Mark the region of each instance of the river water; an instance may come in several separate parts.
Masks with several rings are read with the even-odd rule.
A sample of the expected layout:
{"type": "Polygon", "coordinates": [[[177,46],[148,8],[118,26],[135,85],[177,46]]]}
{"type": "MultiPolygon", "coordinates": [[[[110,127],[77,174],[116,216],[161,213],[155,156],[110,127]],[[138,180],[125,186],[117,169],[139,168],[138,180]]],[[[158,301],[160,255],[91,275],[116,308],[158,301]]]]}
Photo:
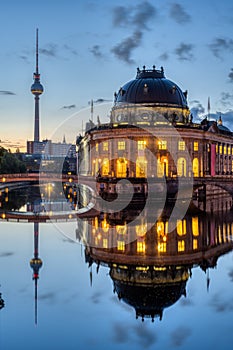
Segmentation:
{"type": "Polygon", "coordinates": [[[233,291],[233,216],[231,212],[214,214],[210,216],[197,213],[176,219],[176,227],[170,230],[169,214],[165,213],[153,221],[153,216],[150,210],[142,214],[141,208],[135,207],[119,213],[99,213],[80,218],[69,217],[46,221],[33,216],[29,219],[25,216],[28,212],[35,211],[35,202],[40,199],[39,205],[43,207],[43,198],[22,189],[1,195],[0,246],[0,348],[5,350],[22,349],[54,349],[58,350],[95,349],[232,349],[233,291]],[[6,216],[9,211],[20,214],[14,218],[6,216]]]}

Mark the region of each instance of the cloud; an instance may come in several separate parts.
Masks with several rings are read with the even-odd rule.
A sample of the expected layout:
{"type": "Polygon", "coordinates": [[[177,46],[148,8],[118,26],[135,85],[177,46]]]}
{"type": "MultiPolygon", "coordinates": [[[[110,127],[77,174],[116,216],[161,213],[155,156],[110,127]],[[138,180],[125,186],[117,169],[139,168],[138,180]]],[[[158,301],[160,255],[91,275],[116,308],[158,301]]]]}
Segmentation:
{"type": "Polygon", "coordinates": [[[152,345],[157,341],[157,337],[153,330],[150,330],[146,328],[146,324],[140,324],[134,328],[135,332],[138,337],[138,340],[141,345],[141,347],[146,348],[150,347],[152,345]]]}
{"type": "Polygon", "coordinates": [[[191,109],[190,107],[190,111],[192,114],[194,119],[201,119],[199,118],[203,119],[202,118],[201,114],[202,116],[205,112],[205,109],[202,104],[197,100],[195,100],[190,102],[190,105],[192,105],[191,109]]]}
{"type": "Polygon", "coordinates": [[[182,326],[178,328],[171,333],[171,340],[172,346],[177,347],[182,346],[186,340],[191,334],[192,333],[190,328],[184,327],[182,327],[182,326]]]}
{"type": "Polygon", "coordinates": [[[102,58],[103,56],[102,51],[101,53],[100,46],[98,45],[94,45],[90,50],[91,53],[97,58],[102,58]]]}
{"type": "Polygon", "coordinates": [[[114,325],[113,330],[113,339],[114,343],[123,344],[121,343],[126,343],[129,339],[129,334],[130,330],[124,325],[120,323],[118,325],[118,323],[114,325]]]}
{"type": "Polygon", "coordinates": [[[14,92],[6,90],[1,90],[0,93],[0,95],[16,95],[14,92]]]}
{"type": "Polygon", "coordinates": [[[231,70],[228,76],[230,80],[230,82],[233,82],[233,68],[231,68],[231,70]]]}
{"type": "Polygon", "coordinates": [[[148,22],[157,15],[157,11],[155,7],[149,2],[148,1],[144,1],[139,4],[135,6],[130,6],[126,7],[122,6],[116,6],[113,10],[113,26],[116,27],[130,27],[136,30],[140,27],[140,30],[145,29],[149,30],[148,26],[148,22]]]}
{"type": "Polygon", "coordinates": [[[141,31],[135,31],[132,36],[130,36],[112,48],[111,51],[118,59],[123,61],[129,64],[134,64],[134,60],[131,57],[132,51],[136,48],[140,46],[142,38],[142,34],[143,35],[141,31]]]}
{"type": "MultiPolygon", "coordinates": [[[[96,104],[107,102],[111,102],[113,100],[110,100],[102,98],[99,98],[95,100],[94,99],[93,103],[96,104]]],[[[88,101],[88,105],[91,105],[91,101],[88,101]]]]}
{"type": "Polygon", "coordinates": [[[231,282],[233,282],[233,269],[231,270],[230,270],[228,274],[230,278],[231,282]]]}
{"type": "Polygon", "coordinates": [[[122,26],[126,26],[124,25],[128,24],[129,18],[129,8],[127,8],[123,6],[118,6],[113,9],[113,26],[115,27],[122,26]]]}
{"type": "Polygon", "coordinates": [[[65,105],[62,107],[60,108],[63,109],[71,109],[76,108],[76,105],[74,104],[70,104],[72,105],[65,105]]]}
{"type": "Polygon", "coordinates": [[[184,24],[189,22],[191,21],[191,17],[190,16],[184,9],[181,5],[177,3],[172,3],[170,9],[170,17],[175,21],[180,24],[184,24]]]}
{"type": "Polygon", "coordinates": [[[221,94],[220,103],[225,107],[229,107],[233,106],[233,94],[232,94],[228,92],[222,92],[221,94]]]}
{"type": "Polygon", "coordinates": [[[177,55],[179,60],[191,60],[193,59],[193,55],[192,51],[193,49],[193,45],[191,44],[181,43],[175,50],[175,54],[177,55]]]}
{"type": "Polygon", "coordinates": [[[215,294],[212,298],[211,303],[210,301],[210,306],[218,313],[220,313],[228,311],[232,311],[233,309],[233,301],[232,299],[228,300],[221,299],[221,296],[217,294],[215,294]]]}
{"type": "Polygon", "coordinates": [[[167,52],[164,53],[159,56],[159,59],[163,61],[167,61],[169,58],[169,56],[167,52]]]}
{"type": "Polygon", "coordinates": [[[232,52],[233,52],[233,41],[232,39],[224,38],[215,38],[212,43],[208,45],[215,57],[222,59],[224,56],[225,51],[232,52]]]}
{"type": "Polygon", "coordinates": [[[0,253],[0,259],[2,257],[6,257],[14,255],[14,253],[12,252],[4,252],[0,253]]]}
{"type": "Polygon", "coordinates": [[[67,44],[63,44],[65,45],[63,46],[65,50],[66,50],[76,56],[78,55],[78,52],[74,49],[68,45],[67,44]]]}
{"type": "Polygon", "coordinates": [[[132,19],[132,23],[137,27],[135,28],[141,28],[148,29],[147,24],[157,13],[157,11],[154,6],[147,1],[144,1],[136,7],[136,9],[135,14],[132,19]]]}
{"type": "Polygon", "coordinates": [[[48,300],[50,303],[55,301],[56,297],[55,293],[53,292],[49,292],[47,293],[46,293],[39,295],[39,299],[42,300],[48,300]]]}
{"type": "Polygon", "coordinates": [[[56,57],[57,55],[57,45],[51,43],[47,45],[48,46],[44,48],[40,48],[39,50],[40,54],[50,57],[56,57]]]}
{"type": "Polygon", "coordinates": [[[102,296],[103,295],[99,292],[96,292],[92,294],[91,299],[92,303],[95,304],[99,304],[101,300],[100,300],[102,296]]]}

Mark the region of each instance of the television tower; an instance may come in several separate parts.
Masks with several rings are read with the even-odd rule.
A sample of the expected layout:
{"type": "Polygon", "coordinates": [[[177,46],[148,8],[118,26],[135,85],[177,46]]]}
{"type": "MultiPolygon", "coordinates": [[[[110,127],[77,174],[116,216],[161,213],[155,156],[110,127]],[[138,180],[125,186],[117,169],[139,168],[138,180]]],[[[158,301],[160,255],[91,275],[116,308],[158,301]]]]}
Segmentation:
{"type": "Polygon", "coordinates": [[[43,93],[43,89],[44,90],[42,85],[40,82],[40,77],[38,65],[38,29],[36,29],[36,70],[33,76],[34,82],[31,87],[31,91],[32,93],[35,97],[35,115],[34,134],[34,142],[39,142],[40,140],[39,115],[39,96],[43,93]]]}

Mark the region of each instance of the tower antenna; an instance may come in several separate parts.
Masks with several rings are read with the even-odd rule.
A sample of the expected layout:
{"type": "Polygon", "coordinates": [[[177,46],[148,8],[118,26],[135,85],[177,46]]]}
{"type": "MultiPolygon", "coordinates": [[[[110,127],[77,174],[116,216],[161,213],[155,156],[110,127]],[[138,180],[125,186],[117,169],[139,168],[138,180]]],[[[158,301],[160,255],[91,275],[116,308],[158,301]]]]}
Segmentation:
{"type": "Polygon", "coordinates": [[[39,97],[43,92],[43,87],[41,83],[40,82],[40,77],[38,63],[38,38],[38,29],[36,29],[36,70],[33,76],[34,82],[31,87],[31,91],[32,93],[35,97],[35,113],[34,132],[34,142],[39,142],[40,140],[40,136],[39,117],[39,97]]]}
{"type": "Polygon", "coordinates": [[[38,27],[36,30],[36,74],[39,74],[38,61],[38,27]]]}

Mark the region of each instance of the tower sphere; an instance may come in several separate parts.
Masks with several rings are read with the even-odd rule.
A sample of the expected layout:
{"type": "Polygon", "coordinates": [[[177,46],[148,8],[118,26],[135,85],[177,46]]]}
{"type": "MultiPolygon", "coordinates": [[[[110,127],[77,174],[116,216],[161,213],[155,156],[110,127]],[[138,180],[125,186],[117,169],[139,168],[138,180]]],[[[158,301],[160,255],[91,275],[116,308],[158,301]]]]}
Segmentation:
{"type": "Polygon", "coordinates": [[[32,94],[37,96],[42,94],[44,90],[42,84],[39,82],[34,82],[31,87],[31,90],[32,94]]]}

